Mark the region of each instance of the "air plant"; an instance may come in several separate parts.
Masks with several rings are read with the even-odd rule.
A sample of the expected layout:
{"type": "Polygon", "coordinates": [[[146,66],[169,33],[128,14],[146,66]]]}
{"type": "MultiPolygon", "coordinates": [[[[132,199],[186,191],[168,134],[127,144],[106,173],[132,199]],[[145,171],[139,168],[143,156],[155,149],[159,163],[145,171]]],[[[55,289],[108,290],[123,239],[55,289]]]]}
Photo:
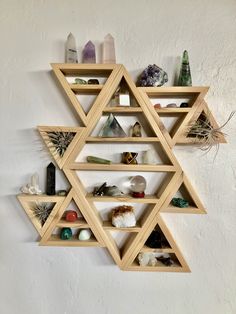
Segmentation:
{"type": "Polygon", "coordinates": [[[59,154],[60,157],[63,157],[64,154],[69,145],[72,141],[76,133],[74,132],[66,132],[58,131],[55,131],[51,132],[47,132],[48,137],[48,141],[47,142],[48,146],[55,149],[55,153],[59,154]]]}
{"type": "Polygon", "coordinates": [[[32,208],[33,214],[40,222],[42,226],[42,228],[45,223],[53,208],[53,204],[51,203],[44,202],[42,203],[36,203],[34,207],[32,208]]]}
{"type": "Polygon", "coordinates": [[[222,132],[222,130],[232,118],[235,113],[236,112],[231,112],[231,113],[227,120],[224,124],[217,128],[213,127],[210,121],[210,113],[202,113],[196,121],[195,121],[189,126],[188,131],[187,137],[197,138],[196,139],[196,140],[200,140],[200,149],[206,152],[206,153],[210,151],[214,145],[215,147],[216,145],[216,155],[219,149],[219,141],[220,137],[225,136],[226,134],[222,132]]]}

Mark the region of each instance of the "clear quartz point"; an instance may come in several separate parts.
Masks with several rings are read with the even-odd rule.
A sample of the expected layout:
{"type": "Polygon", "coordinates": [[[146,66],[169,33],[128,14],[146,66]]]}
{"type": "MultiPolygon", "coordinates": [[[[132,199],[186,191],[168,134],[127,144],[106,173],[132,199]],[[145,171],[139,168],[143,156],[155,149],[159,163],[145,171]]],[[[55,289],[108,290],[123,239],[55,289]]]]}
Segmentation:
{"type": "Polygon", "coordinates": [[[72,33],[70,33],[67,38],[66,45],[66,55],[65,62],[68,63],[78,63],[78,58],[77,54],[76,43],[75,38],[72,33]]]}

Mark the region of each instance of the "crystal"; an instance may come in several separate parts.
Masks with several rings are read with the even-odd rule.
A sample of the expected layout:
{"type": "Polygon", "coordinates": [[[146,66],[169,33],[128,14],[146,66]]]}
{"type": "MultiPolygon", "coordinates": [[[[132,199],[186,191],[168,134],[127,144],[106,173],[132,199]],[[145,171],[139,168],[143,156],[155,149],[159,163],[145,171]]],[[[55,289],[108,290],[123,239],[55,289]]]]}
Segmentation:
{"type": "Polygon", "coordinates": [[[87,84],[86,80],[79,78],[75,78],[74,82],[75,80],[75,84],[83,84],[83,85],[87,84]]]}
{"type": "Polygon", "coordinates": [[[131,128],[131,136],[134,137],[140,137],[142,136],[141,131],[141,124],[138,122],[136,122],[131,128]]]}
{"type": "Polygon", "coordinates": [[[25,194],[29,194],[34,195],[42,194],[42,192],[39,187],[39,177],[37,173],[34,173],[31,177],[31,181],[30,183],[25,185],[21,187],[20,191],[25,194]]]}
{"type": "Polygon", "coordinates": [[[132,177],[130,181],[130,188],[133,193],[132,194],[133,197],[139,198],[143,198],[145,194],[144,192],[146,187],[146,179],[142,176],[139,175],[132,177]]]}
{"type": "Polygon", "coordinates": [[[114,38],[110,35],[112,34],[107,34],[104,39],[103,48],[103,63],[114,64],[116,63],[115,51],[114,38]]]}
{"type": "Polygon", "coordinates": [[[189,202],[186,200],[182,198],[173,198],[171,202],[172,202],[173,206],[181,208],[187,208],[189,206],[189,202]]]}
{"type": "Polygon", "coordinates": [[[164,255],[156,257],[157,260],[164,264],[164,265],[169,267],[174,265],[174,262],[171,258],[169,254],[165,254],[165,257],[164,255]]]}
{"type": "Polygon", "coordinates": [[[138,155],[138,153],[132,152],[123,152],[122,155],[122,163],[127,164],[136,164],[138,163],[136,159],[138,155]]]}
{"type": "Polygon", "coordinates": [[[48,165],[47,170],[46,193],[48,195],[53,195],[57,194],[55,192],[55,181],[56,169],[53,163],[52,162],[48,165]]]}
{"type": "Polygon", "coordinates": [[[88,84],[99,85],[99,80],[97,79],[89,79],[88,82],[88,84]]]}
{"type": "Polygon", "coordinates": [[[79,233],[78,239],[81,241],[85,241],[90,239],[92,235],[92,232],[88,229],[82,229],[79,233]]]}
{"type": "Polygon", "coordinates": [[[155,153],[153,149],[149,149],[149,150],[143,152],[143,163],[146,164],[155,164],[155,160],[154,155],[155,153]]]}
{"type": "Polygon", "coordinates": [[[101,158],[93,156],[87,156],[87,161],[90,163],[106,164],[111,164],[111,162],[112,161],[108,160],[101,158]]]}
{"type": "Polygon", "coordinates": [[[96,63],[96,56],[95,47],[93,43],[91,42],[93,41],[88,41],[85,46],[83,50],[83,63],[96,63]]]}
{"type": "Polygon", "coordinates": [[[65,220],[69,222],[75,222],[77,220],[78,216],[77,217],[77,212],[72,210],[68,210],[70,211],[66,211],[65,220]]]}
{"type": "Polygon", "coordinates": [[[123,194],[119,189],[118,187],[114,185],[115,186],[107,186],[107,184],[106,182],[101,185],[102,186],[96,187],[95,187],[93,192],[93,196],[119,196],[123,194]]]}
{"type": "Polygon", "coordinates": [[[188,52],[185,50],[183,53],[181,69],[180,71],[178,85],[181,86],[192,86],[192,81],[190,68],[189,61],[188,52]]]}
{"type": "Polygon", "coordinates": [[[128,206],[124,205],[123,206],[119,206],[113,209],[112,212],[112,225],[118,228],[121,228],[132,227],[136,226],[136,219],[134,213],[134,209],[132,206],[128,206]]]}
{"type": "Polygon", "coordinates": [[[176,103],[169,103],[171,104],[167,104],[166,108],[177,108],[177,107],[176,103]]]}
{"type": "Polygon", "coordinates": [[[62,228],[60,235],[60,238],[63,240],[68,240],[72,238],[72,232],[71,228],[62,228]]]}
{"type": "Polygon", "coordinates": [[[114,114],[110,114],[102,129],[99,134],[100,137],[126,137],[126,134],[120,125],[117,120],[113,115],[114,114]]]}
{"type": "Polygon", "coordinates": [[[154,230],[150,235],[145,243],[145,245],[146,245],[151,248],[165,248],[170,247],[168,242],[164,235],[161,231],[157,230],[154,230]]]}
{"type": "Polygon", "coordinates": [[[57,193],[58,196],[66,196],[67,195],[67,191],[65,190],[59,190],[57,193]]]}
{"type": "Polygon", "coordinates": [[[158,264],[158,262],[156,258],[154,253],[150,252],[142,252],[138,254],[138,259],[139,265],[143,267],[148,266],[157,266],[158,264]]]}
{"type": "Polygon", "coordinates": [[[184,102],[180,104],[180,108],[185,108],[189,107],[188,103],[184,102]]]}
{"type": "Polygon", "coordinates": [[[161,104],[158,103],[154,105],[155,110],[156,109],[160,109],[161,108],[161,104]]]}
{"type": "Polygon", "coordinates": [[[66,47],[66,63],[78,63],[78,61],[76,45],[75,39],[72,33],[70,33],[67,38],[66,47]]]}
{"type": "Polygon", "coordinates": [[[153,87],[161,86],[165,84],[168,80],[168,76],[166,72],[155,64],[151,65],[150,65],[146,68],[144,70],[141,74],[138,84],[139,86],[146,87],[148,86],[153,87]]]}

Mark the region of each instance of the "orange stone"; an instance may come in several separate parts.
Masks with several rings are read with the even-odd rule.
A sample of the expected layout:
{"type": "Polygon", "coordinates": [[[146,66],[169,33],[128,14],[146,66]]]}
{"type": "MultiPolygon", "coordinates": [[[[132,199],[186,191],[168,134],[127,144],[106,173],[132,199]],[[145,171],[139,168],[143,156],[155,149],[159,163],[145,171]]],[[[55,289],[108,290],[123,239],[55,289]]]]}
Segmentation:
{"type": "Polygon", "coordinates": [[[70,222],[74,222],[76,221],[78,217],[77,216],[77,212],[75,211],[69,210],[71,211],[67,211],[66,214],[66,216],[65,217],[66,221],[70,222]]]}

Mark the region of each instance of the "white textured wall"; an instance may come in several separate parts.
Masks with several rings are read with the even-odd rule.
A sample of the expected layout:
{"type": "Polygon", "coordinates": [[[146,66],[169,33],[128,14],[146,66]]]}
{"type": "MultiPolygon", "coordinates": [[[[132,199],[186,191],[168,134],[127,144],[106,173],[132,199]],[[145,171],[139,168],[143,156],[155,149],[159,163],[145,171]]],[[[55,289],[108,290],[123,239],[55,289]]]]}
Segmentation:
{"type": "MultiPolygon", "coordinates": [[[[207,100],[219,123],[223,123],[231,111],[236,108],[236,1],[228,0],[189,1],[153,0],[100,1],[62,0],[0,0],[1,71],[0,98],[0,123],[1,129],[0,144],[0,191],[1,195],[0,218],[0,314],[69,314],[73,313],[100,314],[142,313],[159,314],[236,314],[235,287],[236,265],[236,211],[235,193],[236,189],[236,134],[235,119],[227,126],[226,131],[229,135],[229,144],[221,146],[216,160],[213,164],[213,153],[203,156],[194,149],[178,147],[175,151],[179,160],[209,211],[207,216],[176,215],[165,215],[165,219],[192,270],[191,274],[134,273],[122,272],[116,267],[103,249],[51,248],[37,247],[37,234],[14,196],[33,171],[38,171],[42,180],[45,165],[49,162],[49,155],[40,151],[41,143],[34,129],[36,125],[77,125],[51,75],[49,62],[64,62],[64,41],[70,30],[75,34],[80,48],[91,38],[99,45],[106,33],[111,32],[116,39],[117,61],[124,64],[134,77],[149,63],[156,63],[168,71],[171,85],[179,54],[185,49],[189,51],[194,85],[211,85],[207,100]]],[[[57,182],[64,187],[62,176],[57,182]]]]}

